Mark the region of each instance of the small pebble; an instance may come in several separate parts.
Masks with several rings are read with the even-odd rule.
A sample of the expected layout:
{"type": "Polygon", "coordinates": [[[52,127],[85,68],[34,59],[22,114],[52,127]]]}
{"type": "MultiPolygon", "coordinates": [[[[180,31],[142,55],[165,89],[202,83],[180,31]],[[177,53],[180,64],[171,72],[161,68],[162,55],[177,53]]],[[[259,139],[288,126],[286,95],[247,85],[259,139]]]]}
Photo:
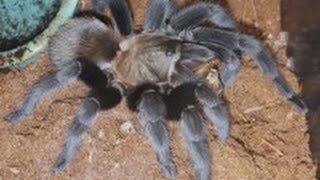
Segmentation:
{"type": "Polygon", "coordinates": [[[293,57],[289,57],[287,61],[286,66],[290,71],[294,72],[295,71],[294,62],[294,58],[293,57]]]}
{"type": "Polygon", "coordinates": [[[119,145],[121,142],[122,141],[117,139],[115,142],[116,145],[119,145]]]}
{"type": "Polygon", "coordinates": [[[16,168],[11,168],[9,169],[12,173],[17,174],[21,171],[16,168]]]}
{"type": "Polygon", "coordinates": [[[132,134],[136,133],[136,131],[132,123],[133,122],[127,121],[120,126],[120,131],[124,134],[132,134]]]}
{"type": "Polygon", "coordinates": [[[98,133],[98,138],[103,139],[105,136],[105,134],[103,130],[100,130],[98,133]]]}
{"type": "Polygon", "coordinates": [[[286,119],[288,120],[292,120],[294,115],[294,113],[292,111],[290,112],[286,115],[286,119]]]}

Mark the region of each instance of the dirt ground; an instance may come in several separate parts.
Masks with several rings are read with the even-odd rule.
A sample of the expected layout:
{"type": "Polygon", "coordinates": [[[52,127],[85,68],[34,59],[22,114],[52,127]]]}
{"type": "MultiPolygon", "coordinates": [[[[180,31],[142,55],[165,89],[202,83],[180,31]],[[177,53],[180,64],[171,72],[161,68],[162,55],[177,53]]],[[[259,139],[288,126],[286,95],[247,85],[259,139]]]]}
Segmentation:
{"type": "MultiPolygon", "coordinates": [[[[17,106],[31,87],[39,78],[50,70],[50,64],[44,54],[42,60],[22,70],[0,75],[0,160],[0,180],[17,179],[102,179],[122,180],[164,179],[152,150],[135,115],[129,111],[123,103],[113,110],[100,113],[97,122],[84,138],[83,143],[76,157],[67,170],[60,174],[56,175],[51,172],[52,166],[62,149],[64,139],[69,127],[80,104],[85,97],[88,90],[83,83],[78,82],[69,87],[59,90],[38,106],[33,115],[21,124],[13,125],[3,121],[3,117],[17,106]]],[[[231,137],[224,143],[218,141],[214,127],[208,122],[207,134],[212,154],[213,168],[213,175],[215,179],[228,180],[314,180],[316,166],[312,162],[308,145],[309,138],[305,118],[280,96],[270,80],[265,79],[252,61],[244,61],[239,77],[233,87],[226,89],[224,95],[232,115],[231,137]]],[[[256,34],[265,41],[275,55],[280,68],[285,77],[296,92],[301,91],[294,76],[286,67],[287,60],[285,56],[286,43],[285,36],[280,30],[280,0],[230,0],[218,2],[228,7],[244,32],[256,34]]],[[[173,158],[178,170],[178,179],[185,180],[194,179],[192,166],[180,137],[179,123],[169,121],[168,126],[172,143],[173,158]]],[[[137,24],[141,24],[146,1],[133,1],[132,6],[135,10],[137,20],[137,24]]]]}

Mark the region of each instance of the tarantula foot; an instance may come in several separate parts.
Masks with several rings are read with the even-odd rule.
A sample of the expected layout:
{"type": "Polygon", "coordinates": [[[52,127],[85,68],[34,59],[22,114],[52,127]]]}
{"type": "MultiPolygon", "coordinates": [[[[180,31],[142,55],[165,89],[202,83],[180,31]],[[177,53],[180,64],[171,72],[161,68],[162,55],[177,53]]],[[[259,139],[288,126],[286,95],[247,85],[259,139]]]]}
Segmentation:
{"type": "Polygon", "coordinates": [[[19,109],[15,111],[10,113],[6,116],[5,115],[5,120],[11,123],[17,123],[23,121],[28,115],[24,110],[20,109],[19,109]]]}
{"type": "Polygon", "coordinates": [[[58,160],[53,167],[53,171],[55,174],[59,173],[65,169],[68,163],[68,161],[64,158],[62,158],[58,160]]]}
{"type": "Polygon", "coordinates": [[[304,114],[308,112],[308,109],[304,102],[299,98],[297,96],[293,96],[290,98],[288,98],[288,101],[292,103],[295,108],[304,114]]]}
{"type": "Polygon", "coordinates": [[[175,179],[176,175],[176,169],[173,163],[170,164],[165,166],[163,166],[163,172],[164,172],[166,177],[169,179],[175,179]]]}

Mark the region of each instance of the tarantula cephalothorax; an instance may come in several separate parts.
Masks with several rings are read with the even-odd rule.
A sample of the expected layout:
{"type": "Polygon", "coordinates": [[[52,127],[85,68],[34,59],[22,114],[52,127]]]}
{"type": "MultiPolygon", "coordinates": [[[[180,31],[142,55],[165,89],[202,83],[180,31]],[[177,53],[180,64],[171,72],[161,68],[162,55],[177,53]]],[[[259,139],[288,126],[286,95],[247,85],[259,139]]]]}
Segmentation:
{"type": "Polygon", "coordinates": [[[126,97],[129,108],[137,112],[151,144],[156,153],[161,167],[167,178],[175,177],[176,171],[171,158],[169,138],[166,127],[166,119],[174,118],[180,120],[182,130],[182,134],[194,166],[198,179],[210,179],[211,173],[210,155],[205,136],[204,115],[216,126],[218,137],[223,140],[228,138],[230,118],[225,104],[216,91],[211,87],[206,79],[208,73],[197,73],[199,68],[205,66],[214,59],[218,59],[221,63],[220,78],[223,85],[228,86],[232,85],[239,71],[241,55],[247,55],[253,58],[262,72],[272,80],[282,95],[298,109],[304,112],[308,111],[305,105],[293,92],[277,69],[271,56],[259,41],[252,37],[238,32],[233,21],[221,6],[208,3],[199,3],[181,9],[177,8],[173,0],[150,0],[142,33],[133,33],[133,22],[129,6],[126,0],[93,0],[93,17],[81,17],[72,19],[62,26],[51,39],[49,45],[49,55],[55,71],[36,84],[18,109],[5,117],[9,122],[20,122],[32,113],[41,98],[47,95],[56,88],[72,83],[78,77],[92,88],[90,97],[84,101],[68,134],[63,151],[54,167],[54,171],[59,172],[70,162],[80,144],[82,136],[95,121],[98,110],[114,108],[121,100],[122,96],[126,97]],[[104,11],[112,14],[110,25],[97,19],[104,19],[104,11]]]}

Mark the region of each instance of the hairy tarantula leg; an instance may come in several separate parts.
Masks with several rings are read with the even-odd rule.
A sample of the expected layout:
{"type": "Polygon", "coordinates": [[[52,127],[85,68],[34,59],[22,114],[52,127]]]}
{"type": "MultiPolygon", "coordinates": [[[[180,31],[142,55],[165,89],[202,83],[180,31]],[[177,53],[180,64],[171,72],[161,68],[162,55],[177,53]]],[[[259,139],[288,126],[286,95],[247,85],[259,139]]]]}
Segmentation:
{"type": "Polygon", "coordinates": [[[185,65],[178,62],[172,69],[172,71],[170,68],[169,74],[168,81],[169,79],[169,84],[174,87],[176,87],[184,83],[191,82],[196,82],[201,80],[201,77],[194,75],[193,74],[192,70],[185,65]]]}
{"type": "MultiPolygon", "coordinates": [[[[236,54],[233,51],[229,50],[223,46],[215,43],[206,43],[202,45],[189,44],[185,44],[181,49],[181,61],[177,62],[184,65],[190,69],[193,69],[200,64],[205,63],[214,58],[219,58],[223,63],[222,67],[221,78],[222,81],[225,86],[231,86],[234,82],[240,70],[240,61],[236,54]]],[[[186,76],[178,72],[176,76],[186,76]]],[[[178,69],[177,65],[175,68],[178,69]]],[[[169,76],[169,78],[173,76],[169,76]]]]}
{"type": "Polygon", "coordinates": [[[182,9],[176,14],[172,17],[169,24],[173,30],[180,32],[181,31],[187,29],[192,28],[202,23],[207,20],[213,23],[217,26],[223,28],[235,30],[236,28],[235,24],[231,17],[228,14],[224,8],[219,5],[213,4],[204,3],[200,3],[198,4],[192,5],[182,9]]]}
{"type": "Polygon", "coordinates": [[[148,10],[147,11],[146,15],[146,19],[144,23],[144,28],[143,26],[144,31],[149,32],[154,31],[161,28],[165,28],[170,18],[175,11],[176,9],[176,5],[174,0],[149,0],[148,10]]]}
{"type": "Polygon", "coordinates": [[[198,85],[195,90],[195,94],[198,100],[203,107],[203,110],[206,115],[213,123],[216,127],[218,132],[218,136],[220,140],[225,140],[227,139],[229,135],[230,121],[230,116],[227,109],[225,104],[221,98],[211,89],[206,86],[203,84],[198,84],[198,85]]]}
{"type": "Polygon", "coordinates": [[[239,40],[239,44],[241,48],[245,53],[253,58],[260,69],[263,73],[265,75],[271,79],[274,83],[281,94],[299,110],[305,114],[308,110],[304,102],[298,97],[297,97],[293,91],[288,85],[284,78],[280,73],[275,64],[270,54],[266,51],[261,43],[253,37],[245,35],[242,35],[239,40]]]}
{"type": "Polygon", "coordinates": [[[105,8],[109,8],[111,12],[113,17],[112,20],[113,25],[119,32],[125,36],[127,36],[133,33],[133,20],[132,13],[131,13],[129,5],[128,0],[92,0],[93,6],[93,10],[94,10],[96,14],[103,14],[103,11],[107,10],[105,8]]]}
{"type": "Polygon", "coordinates": [[[204,120],[199,111],[193,106],[189,106],[183,110],[181,116],[181,124],[182,134],[183,138],[186,143],[189,154],[193,162],[194,167],[196,172],[197,180],[211,180],[211,158],[209,152],[207,143],[206,138],[204,126],[204,120]]]}
{"type": "Polygon", "coordinates": [[[293,104],[296,108],[304,113],[308,111],[308,110],[304,102],[294,94],[293,90],[289,87],[283,76],[280,74],[272,57],[266,50],[260,42],[254,38],[250,36],[244,35],[239,34],[239,33],[217,30],[210,28],[197,28],[192,31],[192,36],[188,36],[194,39],[194,41],[198,41],[202,43],[207,44],[215,43],[220,44],[225,47],[234,51],[240,50],[241,52],[245,53],[254,59],[256,63],[262,72],[268,77],[273,80],[273,81],[280,92],[287,100],[293,104]]]}
{"type": "Polygon", "coordinates": [[[159,162],[167,178],[173,178],[176,176],[176,172],[175,167],[171,159],[170,147],[169,146],[170,142],[165,123],[166,121],[166,113],[167,115],[165,103],[163,102],[162,98],[158,93],[153,90],[148,90],[143,93],[140,101],[137,107],[139,112],[139,115],[142,121],[142,125],[144,126],[146,133],[153,148],[156,153],[159,162]]]}
{"type": "Polygon", "coordinates": [[[82,137],[87,130],[89,128],[93,125],[96,119],[96,115],[100,108],[100,105],[97,99],[93,98],[90,98],[85,101],[82,105],[76,118],[69,131],[69,132],[68,136],[66,140],[64,149],[58,160],[54,166],[53,170],[56,174],[57,173],[63,170],[70,162],[73,158],[77,150],[80,145],[82,138],[82,137]]]}
{"type": "Polygon", "coordinates": [[[217,55],[213,51],[202,45],[198,45],[193,43],[184,43],[181,47],[181,57],[175,61],[174,60],[170,66],[168,76],[169,83],[170,85],[175,87],[180,85],[185,82],[190,82],[197,81],[201,78],[199,77],[194,75],[192,70],[202,64],[207,62],[207,61],[216,57],[217,55]]]}
{"type": "Polygon", "coordinates": [[[190,41],[192,41],[199,42],[204,44],[211,43],[215,44],[220,45],[226,48],[226,49],[235,50],[238,48],[238,42],[240,34],[239,32],[227,31],[219,29],[214,28],[202,27],[198,27],[190,31],[188,31],[190,35],[188,37],[190,41]]]}
{"type": "Polygon", "coordinates": [[[182,61],[186,59],[189,60],[189,59],[199,61],[201,64],[209,60],[207,59],[212,59],[217,57],[217,53],[211,50],[207,47],[202,45],[191,43],[184,43],[181,48],[181,57],[182,61]]]}
{"type": "Polygon", "coordinates": [[[70,163],[74,156],[77,150],[81,143],[82,138],[89,128],[94,124],[99,110],[105,110],[110,109],[116,106],[121,100],[121,90],[116,87],[112,87],[108,88],[93,91],[93,98],[86,99],[81,106],[77,116],[74,121],[70,129],[65,143],[63,152],[60,155],[58,160],[54,166],[53,169],[54,172],[57,173],[61,171],[70,163]]]}
{"type": "Polygon", "coordinates": [[[206,47],[213,51],[217,54],[219,59],[223,62],[221,73],[220,75],[221,79],[222,82],[224,86],[229,87],[234,83],[240,70],[240,65],[241,67],[240,61],[236,54],[234,52],[227,49],[217,44],[209,43],[211,44],[206,44],[206,47]]]}
{"type": "Polygon", "coordinates": [[[5,117],[6,120],[10,122],[15,123],[19,122],[23,120],[28,116],[31,115],[34,110],[41,99],[42,98],[49,94],[55,89],[59,87],[71,84],[78,76],[80,74],[81,68],[79,63],[75,61],[70,61],[70,62],[66,64],[60,69],[56,70],[56,72],[47,76],[40,80],[40,82],[35,85],[34,86],[31,91],[27,96],[25,100],[19,108],[13,112],[12,112],[5,117]]]}
{"type": "Polygon", "coordinates": [[[189,31],[190,35],[188,37],[190,41],[195,42],[201,44],[205,46],[216,53],[218,58],[222,61],[222,68],[220,76],[224,86],[229,87],[234,83],[240,70],[241,65],[240,60],[241,55],[241,50],[239,50],[238,44],[240,33],[237,32],[225,31],[218,29],[209,28],[203,27],[199,27],[189,31]]]}

